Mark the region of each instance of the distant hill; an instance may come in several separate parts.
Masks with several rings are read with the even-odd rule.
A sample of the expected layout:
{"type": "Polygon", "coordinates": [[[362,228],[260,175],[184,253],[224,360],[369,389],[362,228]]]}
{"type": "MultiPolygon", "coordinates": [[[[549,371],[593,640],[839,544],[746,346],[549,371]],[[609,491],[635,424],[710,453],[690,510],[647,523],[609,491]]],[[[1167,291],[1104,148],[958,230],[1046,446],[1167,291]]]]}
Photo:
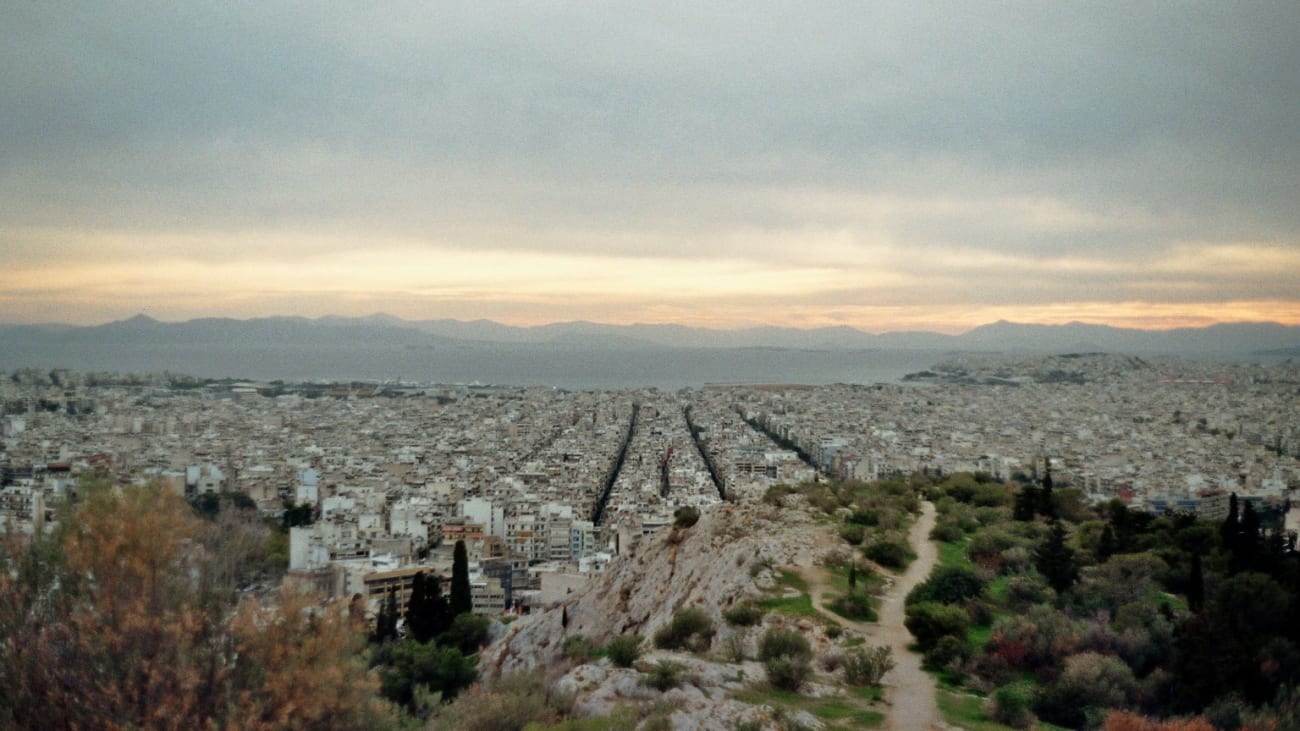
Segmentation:
{"type": "Polygon", "coordinates": [[[380,313],[367,317],[273,317],[249,319],[207,318],[167,323],[142,315],[97,326],[0,324],[0,371],[23,367],[129,371],[170,370],[201,375],[240,375],[280,378],[408,378],[498,379],[500,383],[584,384],[733,382],[760,379],[803,382],[869,382],[910,365],[915,371],[955,352],[1038,354],[1094,352],[1241,360],[1287,357],[1300,353],[1300,327],[1266,323],[1223,324],[1205,328],[1146,331],[1077,323],[1055,326],[997,322],[957,335],[922,332],[869,333],[847,327],[805,329],[770,327],[722,330],[667,324],[613,325],[581,321],[520,328],[486,320],[405,320],[380,313]]]}

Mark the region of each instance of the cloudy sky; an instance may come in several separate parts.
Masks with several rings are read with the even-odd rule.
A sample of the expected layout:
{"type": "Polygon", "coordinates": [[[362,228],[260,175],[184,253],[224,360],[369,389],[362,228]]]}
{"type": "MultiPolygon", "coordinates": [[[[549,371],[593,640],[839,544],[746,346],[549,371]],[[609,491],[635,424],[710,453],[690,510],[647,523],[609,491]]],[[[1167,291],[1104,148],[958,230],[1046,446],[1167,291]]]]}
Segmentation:
{"type": "Polygon", "coordinates": [[[9,0],[0,14],[0,321],[99,323],[143,312],[168,321],[193,317],[391,313],[411,319],[483,317],[519,325],[580,319],[617,323],[670,322],[722,327],[762,324],[957,331],[998,319],[1161,327],[1241,320],[1300,321],[1300,2],[987,3],[357,2],[74,3],[9,0]]]}

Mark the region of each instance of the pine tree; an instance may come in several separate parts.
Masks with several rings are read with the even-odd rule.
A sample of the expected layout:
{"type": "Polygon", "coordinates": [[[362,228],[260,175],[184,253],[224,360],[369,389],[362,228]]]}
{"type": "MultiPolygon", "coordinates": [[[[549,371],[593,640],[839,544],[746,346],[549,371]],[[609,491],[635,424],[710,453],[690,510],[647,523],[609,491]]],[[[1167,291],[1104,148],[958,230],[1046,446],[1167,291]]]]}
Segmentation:
{"type": "Polygon", "coordinates": [[[454,546],[452,575],[449,598],[450,598],[450,612],[453,618],[461,614],[472,611],[472,597],[469,579],[467,550],[463,540],[457,540],[454,546]]]}
{"type": "Polygon", "coordinates": [[[850,593],[854,591],[856,587],[856,561],[850,563],[850,569],[848,577],[848,585],[850,593]]]}

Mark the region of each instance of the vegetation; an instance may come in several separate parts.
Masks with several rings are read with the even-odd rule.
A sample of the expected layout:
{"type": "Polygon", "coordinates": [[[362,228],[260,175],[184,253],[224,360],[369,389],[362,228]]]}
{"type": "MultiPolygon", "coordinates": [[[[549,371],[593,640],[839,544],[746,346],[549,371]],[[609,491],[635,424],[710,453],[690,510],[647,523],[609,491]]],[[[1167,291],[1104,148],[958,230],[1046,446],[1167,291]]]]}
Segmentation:
{"type": "Polygon", "coordinates": [[[884,675],[895,666],[891,648],[887,646],[877,646],[868,648],[862,648],[851,651],[843,658],[842,665],[845,682],[854,686],[870,686],[879,685],[884,675]]]}
{"type": "Polygon", "coordinates": [[[641,653],[642,638],[638,635],[622,635],[610,641],[605,648],[605,654],[616,666],[625,668],[632,667],[639,658],[641,653]]]}
{"type": "Polygon", "coordinates": [[[694,651],[702,651],[707,649],[713,637],[713,625],[708,613],[698,608],[690,607],[678,611],[673,616],[669,624],[656,631],[653,638],[655,646],[661,649],[688,649],[694,651]]]}
{"type": "Polygon", "coordinates": [[[260,549],[261,520],[201,519],[194,509],[161,485],[117,487],[111,479],[90,476],[78,484],[79,503],[66,506],[56,531],[34,537],[29,544],[5,543],[0,552],[0,727],[32,729],[95,728],[375,728],[393,725],[392,709],[379,698],[376,679],[365,670],[363,627],[342,606],[323,607],[308,597],[288,592],[258,599],[238,590],[247,577],[248,559],[260,549]]]}
{"type": "Polygon", "coordinates": [[[990,696],[977,708],[949,699],[943,702],[981,719],[949,717],[951,722],[974,727],[986,722],[1026,729],[1038,720],[1070,728],[1157,729],[1168,728],[1285,728],[1300,677],[1300,558],[1272,515],[1233,500],[1227,518],[1211,523],[1186,514],[1155,516],[1133,511],[1118,501],[1090,508],[1075,489],[1052,482],[1049,468],[1039,483],[1001,483],[985,476],[959,475],[932,481],[927,490],[940,511],[933,536],[941,541],[941,566],[908,597],[907,622],[932,668],[944,670],[946,679],[990,696]]]}
{"type": "Polygon", "coordinates": [[[812,674],[812,650],[808,641],[800,632],[776,627],[767,630],[761,638],[759,650],[759,659],[763,664],[769,681],[773,686],[788,690],[797,690],[812,674]]]}

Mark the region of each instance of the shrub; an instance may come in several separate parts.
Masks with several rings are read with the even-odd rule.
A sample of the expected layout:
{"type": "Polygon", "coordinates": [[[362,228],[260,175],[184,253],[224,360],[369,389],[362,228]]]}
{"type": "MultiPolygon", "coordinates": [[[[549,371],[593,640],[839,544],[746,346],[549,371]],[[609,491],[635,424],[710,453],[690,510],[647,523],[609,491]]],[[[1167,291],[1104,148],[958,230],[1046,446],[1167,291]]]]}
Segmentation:
{"type": "Polygon", "coordinates": [[[905,625],[916,638],[918,643],[924,650],[928,650],[943,636],[952,635],[964,640],[969,620],[965,611],[960,607],[932,602],[922,602],[909,606],[906,610],[905,625]]]}
{"type": "Polygon", "coordinates": [[[895,663],[892,657],[892,649],[887,646],[876,646],[867,648],[861,648],[848,653],[843,659],[842,664],[845,681],[850,685],[861,686],[878,685],[886,673],[895,667],[895,663]]]}
{"type": "Polygon", "coordinates": [[[881,516],[879,510],[858,508],[853,511],[846,519],[851,524],[873,527],[879,525],[881,516]]]}
{"type": "Polygon", "coordinates": [[[907,547],[900,543],[893,541],[882,541],[866,547],[863,552],[868,558],[885,567],[896,569],[904,568],[912,556],[907,547]]]}
{"type": "Polygon", "coordinates": [[[527,673],[503,677],[490,689],[480,683],[440,712],[436,720],[436,728],[453,729],[468,731],[516,731],[532,723],[553,723],[566,713],[558,699],[547,693],[543,672],[537,670],[527,673]]]}
{"type": "Polygon", "coordinates": [[[1031,687],[1024,683],[1015,683],[998,687],[990,697],[986,710],[994,720],[1012,727],[1022,729],[1030,728],[1035,720],[1031,709],[1032,697],[1031,687]]]}
{"type": "Polygon", "coordinates": [[[1017,610],[1036,605],[1052,604],[1056,598],[1055,591],[1036,573],[1011,576],[1007,581],[1005,587],[1005,598],[1009,607],[1017,610]]]}
{"type": "Polygon", "coordinates": [[[656,647],[663,649],[689,649],[699,651],[707,648],[713,634],[712,621],[704,610],[698,608],[690,607],[678,611],[673,617],[670,623],[656,632],[653,639],[656,647]]]}
{"type": "Polygon", "coordinates": [[[695,525],[698,521],[700,517],[700,512],[697,508],[689,506],[683,506],[678,508],[674,512],[674,528],[681,529],[686,529],[695,525]]]}
{"type": "Polygon", "coordinates": [[[1091,710],[1125,707],[1138,688],[1132,672],[1121,659],[1092,652],[1085,652],[1067,658],[1060,677],[1043,689],[1035,704],[1035,710],[1043,719],[1056,724],[1076,728],[1084,724],[1091,710]]]}
{"type": "Polygon", "coordinates": [[[970,656],[970,648],[964,640],[952,634],[947,634],[940,637],[925,651],[924,662],[928,667],[938,670],[961,664],[970,656]]]}
{"type": "Polygon", "coordinates": [[[853,523],[845,523],[840,526],[839,531],[839,535],[846,541],[854,545],[858,545],[863,542],[865,535],[865,530],[862,525],[853,523]]]}
{"type": "Polygon", "coordinates": [[[929,536],[929,539],[940,542],[954,542],[960,540],[966,535],[959,521],[947,519],[943,519],[936,523],[929,536]]]}
{"type": "Polygon", "coordinates": [[[812,652],[809,642],[803,635],[795,631],[774,627],[765,632],[760,642],[759,658],[763,663],[769,682],[776,687],[795,691],[805,682],[812,672],[811,662],[812,652]]]}
{"type": "Polygon", "coordinates": [[[797,658],[779,657],[764,662],[764,667],[769,683],[778,688],[793,691],[797,691],[812,674],[811,660],[797,658]]]}
{"type": "Polygon", "coordinates": [[[605,648],[605,654],[616,666],[627,668],[632,666],[640,656],[642,638],[638,635],[621,635],[608,643],[605,648]]]}
{"type": "Polygon", "coordinates": [[[564,657],[572,659],[585,660],[592,658],[596,653],[596,649],[589,640],[579,633],[565,638],[562,650],[564,657]]]}
{"type": "Polygon", "coordinates": [[[985,590],[986,582],[968,568],[955,566],[938,566],[925,581],[914,588],[906,597],[905,604],[910,605],[922,602],[936,602],[946,604],[961,604],[967,600],[980,596],[985,590]]]}
{"type": "Polygon", "coordinates": [[[669,660],[660,660],[650,670],[646,682],[652,687],[662,692],[679,686],[682,681],[682,675],[686,667],[680,663],[669,660]]]}
{"type": "Polygon", "coordinates": [[[838,596],[831,602],[830,607],[834,612],[845,618],[862,621],[874,621],[878,618],[869,598],[864,592],[856,591],[838,596]]]}
{"type": "Polygon", "coordinates": [[[762,606],[755,602],[745,601],[732,606],[723,612],[723,618],[729,624],[736,626],[751,626],[760,621],[766,611],[762,606]]]}
{"type": "Polygon", "coordinates": [[[798,631],[776,627],[767,630],[761,638],[759,652],[759,659],[764,661],[778,656],[798,656],[811,657],[811,647],[807,639],[798,631]]]}

